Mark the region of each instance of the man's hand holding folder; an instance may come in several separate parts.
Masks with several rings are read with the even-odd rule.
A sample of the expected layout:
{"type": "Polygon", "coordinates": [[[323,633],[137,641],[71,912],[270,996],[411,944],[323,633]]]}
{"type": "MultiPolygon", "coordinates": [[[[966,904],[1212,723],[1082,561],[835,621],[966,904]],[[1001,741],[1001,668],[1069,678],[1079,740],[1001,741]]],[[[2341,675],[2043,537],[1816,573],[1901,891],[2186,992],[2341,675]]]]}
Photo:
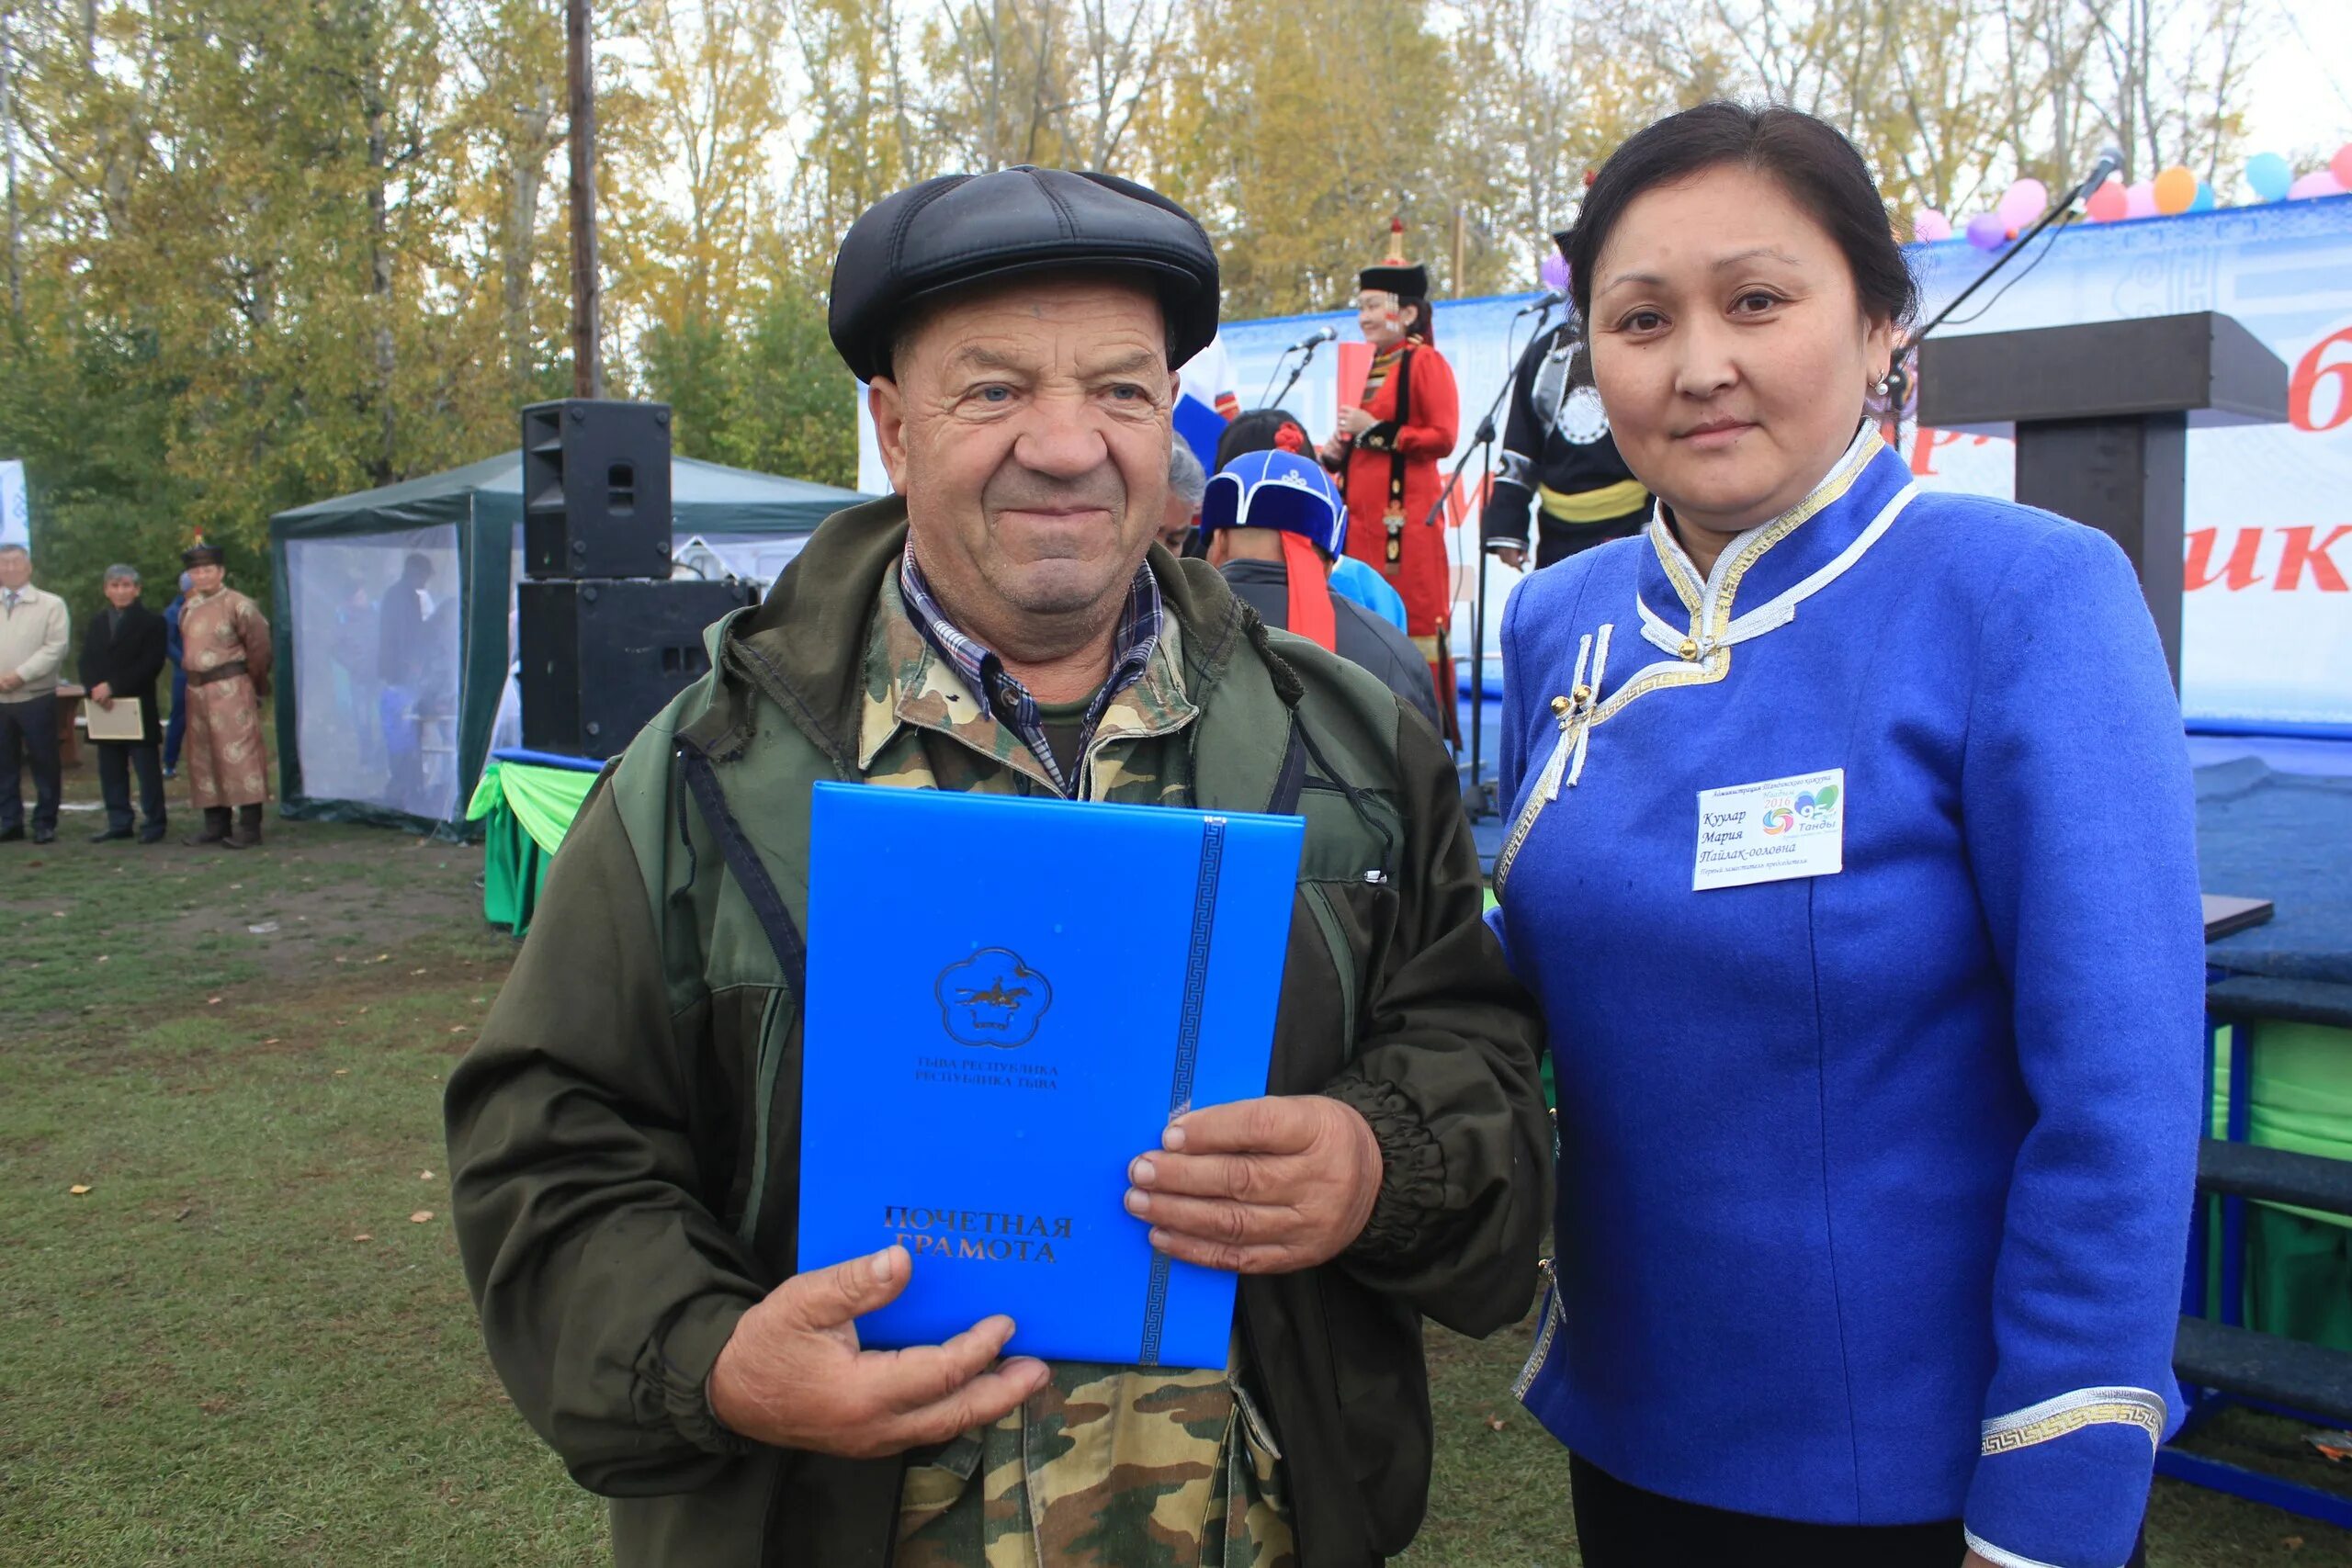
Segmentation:
{"type": "Polygon", "coordinates": [[[1154,1247],[1184,1261],[1238,1273],[1286,1273],[1317,1266],[1343,1252],[1365,1229],[1380,1189],[1384,1165],[1376,1137],[1361,1113],[1338,1100],[1317,1095],[1259,1098],[1187,1112],[1168,1125],[1160,1152],[1139,1156],[1131,1166],[1127,1212],[1151,1224],[1154,1247]]]}
{"type": "Polygon", "coordinates": [[[1045,1362],[1016,1357],[990,1369],[1015,1327],[1010,1316],[991,1315],[940,1345],[893,1350],[862,1350],[852,1320],[886,1305],[902,1292],[910,1275],[910,1259],[904,1247],[895,1247],[789,1278],[745,1314],[711,1370],[707,1390],[712,1415],[737,1434],[773,1445],[851,1458],[875,1458],[947,1440],[967,1430],[991,1424],[1023,1404],[1048,1380],[1045,1362]]]}

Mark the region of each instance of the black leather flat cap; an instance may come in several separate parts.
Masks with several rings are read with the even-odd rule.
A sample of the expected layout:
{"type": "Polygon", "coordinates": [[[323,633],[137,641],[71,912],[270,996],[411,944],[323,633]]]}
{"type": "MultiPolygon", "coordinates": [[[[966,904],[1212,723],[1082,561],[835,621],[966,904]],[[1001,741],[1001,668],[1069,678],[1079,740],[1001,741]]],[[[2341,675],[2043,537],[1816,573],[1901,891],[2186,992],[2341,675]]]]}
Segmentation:
{"type": "Polygon", "coordinates": [[[1181,206],[1141,185],[1106,175],[1019,166],[984,175],[938,176],[888,196],[854,220],[836,254],[828,326],[833,345],[861,382],[889,372],[889,344],[908,305],[957,288],[1025,273],[1075,267],[1128,268],[1143,275],[1159,295],[1167,321],[1171,368],[1205,348],[1217,329],[1220,292],[1216,255],[1200,224],[1181,206]]]}

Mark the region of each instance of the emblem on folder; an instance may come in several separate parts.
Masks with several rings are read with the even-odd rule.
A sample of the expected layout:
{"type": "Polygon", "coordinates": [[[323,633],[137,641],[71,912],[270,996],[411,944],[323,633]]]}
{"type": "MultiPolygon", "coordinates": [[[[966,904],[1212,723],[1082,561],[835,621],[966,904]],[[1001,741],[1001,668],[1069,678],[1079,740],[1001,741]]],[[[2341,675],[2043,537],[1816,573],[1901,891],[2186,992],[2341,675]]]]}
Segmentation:
{"type": "Polygon", "coordinates": [[[1043,975],[1028,967],[1017,953],[1004,948],[985,948],[942,971],[934,987],[946,1033],[966,1045],[1010,1048],[1023,1045],[1033,1039],[1053,998],[1050,984],[1043,975]]]}

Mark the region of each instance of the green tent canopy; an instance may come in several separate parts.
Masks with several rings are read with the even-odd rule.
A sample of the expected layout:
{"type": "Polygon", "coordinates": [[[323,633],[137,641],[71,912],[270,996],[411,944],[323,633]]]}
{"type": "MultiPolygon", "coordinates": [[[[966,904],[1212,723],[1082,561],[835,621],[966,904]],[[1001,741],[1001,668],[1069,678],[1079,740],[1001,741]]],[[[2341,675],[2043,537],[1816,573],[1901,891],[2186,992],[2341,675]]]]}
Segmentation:
{"type": "MultiPolygon", "coordinates": [[[[519,705],[512,687],[514,585],[522,576],[520,452],[513,451],[435,475],[295,508],[272,517],[280,796],[288,816],[377,822],[453,836],[464,834],[467,807],[492,744],[519,745],[519,705]]],[[[678,574],[771,581],[824,516],[868,498],[851,491],[681,457],[673,459],[673,556],[678,574]]]]}

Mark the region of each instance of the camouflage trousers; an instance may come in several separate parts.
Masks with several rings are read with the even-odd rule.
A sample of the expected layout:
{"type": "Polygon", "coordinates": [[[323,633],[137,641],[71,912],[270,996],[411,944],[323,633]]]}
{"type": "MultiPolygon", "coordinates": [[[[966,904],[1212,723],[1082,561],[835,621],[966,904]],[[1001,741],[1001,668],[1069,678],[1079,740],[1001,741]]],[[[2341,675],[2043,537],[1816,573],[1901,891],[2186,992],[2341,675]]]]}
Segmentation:
{"type": "Polygon", "coordinates": [[[1048,1384],[1004,1420],[964,1435],[910,1469],[903,1490],[896,1568],[1296,1568],[1292,1534],[1280,1494],[1279,1452],[1247,1395],[1221,1371],[1183,1372],[1062,1363],[1048,1384]]]}

